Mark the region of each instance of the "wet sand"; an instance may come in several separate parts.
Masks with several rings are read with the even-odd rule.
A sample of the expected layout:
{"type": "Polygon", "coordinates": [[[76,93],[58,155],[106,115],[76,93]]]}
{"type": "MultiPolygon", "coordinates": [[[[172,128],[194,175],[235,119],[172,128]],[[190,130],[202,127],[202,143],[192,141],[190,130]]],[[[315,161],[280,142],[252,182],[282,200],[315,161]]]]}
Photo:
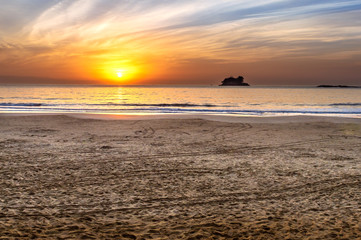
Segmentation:
{"type": "Polygon", "coordinates": [[[247,118],[237,121],[216,121],[197,119],[97,120],[54,115],[50,116],[0,116],[0,239],[40,238],[49,239],[264,239],[361,239],[361,119],[308,118],[286,118],[270,120],[247,118]]]}

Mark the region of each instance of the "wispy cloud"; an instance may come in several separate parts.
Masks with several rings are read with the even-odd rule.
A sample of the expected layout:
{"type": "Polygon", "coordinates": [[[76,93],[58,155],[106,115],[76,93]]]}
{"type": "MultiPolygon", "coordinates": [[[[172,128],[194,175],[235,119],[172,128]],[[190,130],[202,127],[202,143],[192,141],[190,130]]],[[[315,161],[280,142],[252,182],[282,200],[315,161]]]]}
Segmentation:
{"type": "MultiPolygon", "coordinates": [[[[323,33],[327,32],[327,25],[339,24],[341,19],[342,25],[332,31],[337,34],[342,34],[343,28],[352,26],[358,28],[359,19],[358,15],[361,10],[361,3],[357,1],[259,1],[210,1],[162,1],[158,0],[148,1],[116,1],[82,0],[73,1],[63,0],[53,5],[37,17],[27,28],[32,39],[53,42],[77,39],[83,41],[98,39],[117,42],[141,35],[147,33],[155,32],[164,39],[179,34],[182,40],[192,42],[194,37],[209,38],[214,42],[214,35],[220,34],[234,42],[238,41],[234,46],[239,46],[242,42],[242,37],[233,35],[245,33],[249,36],[247,30],[260,32],[256,35],[268,36],[270,40],[284,42],[283,39],[277,39],[277,33],[286,30],[284,33],[298,32],[307,35],[312,34],[318,21],[328,18],[329,22],[323,22],[319,29],[323,29],[323,33]],[[282,27],[279,29],[260,29],[260,26],[282,27]],[[358,12],[351,17],[350,12],[358,12]],[[202,32],[201,36],[197,36],[196,32],[202,32]],[[332,12],[334,19],[329,19],[332,12]],[[345,16],[349,21],[342,20],[345,16]],[[276,33],[271,35],[270,30],[276,33]],[[207,35],[206,31],[212,33],[207,35]]],[[[358,29],[353,29],[349,34],[360,36],[358,29]]],[[[150,39],[154,39],[154,35],[149,33],[150,39]]],[[[326,33],[325,38],[330,36],[326,33]]],[[[347,35],[342,35],[347,39],[347,35]]]]}
{"type": "Polygon", "coordinates": [[[357,0],[306,0],[302,1],[292,0],[217,0],[213,1],[203,0],[142,0],[138,1],[124,0],[36,0],[32,1],[20,0],[9,1],[0,0],[0,35],[0,51],[10,58],[25,63],[55,58],[61,59],[72,58],[91,59],[88,61],[131,61],[142,64],[151,59],[155,62],[166,62],[172,64],[199,59],[227,62],[248,62],[263,61],[273,58],[289,58],[352,59],[360,55],[358,44],[361,40],[361,2],[357,0]]]}

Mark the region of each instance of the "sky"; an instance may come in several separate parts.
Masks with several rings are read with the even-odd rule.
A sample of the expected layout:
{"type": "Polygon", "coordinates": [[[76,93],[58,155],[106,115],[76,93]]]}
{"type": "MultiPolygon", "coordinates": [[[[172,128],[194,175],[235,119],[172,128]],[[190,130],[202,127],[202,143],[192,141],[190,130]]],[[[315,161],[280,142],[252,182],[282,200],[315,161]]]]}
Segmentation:
{"type": "Polygon", "coordinates": [[[252,85],[301,85],[338,84],[361,85],[361,0],[211,0],[67,0],[0,0],[0,83],[75,84],[180,84],[215,85],[220,83],[225,77],[242,75],[252,85]]]}

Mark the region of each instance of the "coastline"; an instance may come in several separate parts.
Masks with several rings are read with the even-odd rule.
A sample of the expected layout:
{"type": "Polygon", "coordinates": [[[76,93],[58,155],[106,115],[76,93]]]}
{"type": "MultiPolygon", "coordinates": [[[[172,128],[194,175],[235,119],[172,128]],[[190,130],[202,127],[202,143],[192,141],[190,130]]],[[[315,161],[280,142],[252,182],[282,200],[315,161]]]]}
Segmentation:
{"type": "Polygon", "coordinates": [[[84,114],[74,115],[0,115],[0,209],[0,235],[10,238],[141,239],[208,239],[212,238],[235,239],[356,239],[361,236],[360,210],[361,195],[359,194],[361,161],[360,157],[361,119],[305,117],[267,118],[234,118],[211,116],[207,119],[193,115],[183,119],[168,115],[162,119],[151,116],[98,116],[84,114]]]}
{"type": "Polygon", "coordinates": [[[341,116],[325,116],[303,115],[279,116],[243,116],[212,114],[117,114],[95,113],[30,113],[0,113],[0,117],[11,117],[34,116],[66,116],[83,119],[110,120],[148,120],[171,119],[201,119],[215,121],[234,123],[280,123],[303,122],[321,122],[344,123],[361,123],[361,118],[357,117],[341,116]]]}

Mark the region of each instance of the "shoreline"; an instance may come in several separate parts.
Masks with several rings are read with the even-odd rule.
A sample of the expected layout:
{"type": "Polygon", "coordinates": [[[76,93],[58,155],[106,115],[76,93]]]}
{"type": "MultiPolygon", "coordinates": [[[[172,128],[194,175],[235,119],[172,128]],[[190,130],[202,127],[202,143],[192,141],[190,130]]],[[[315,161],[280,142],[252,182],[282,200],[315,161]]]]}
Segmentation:
{"type": "Polygon", "coordinates": [[[0,117],[10,117],[33,116],[66,116],[83,119],[110,120],[148,120],[169,119],[167,120],[176,119],[202,119],[206,120],[223,122],[234,123],[281,123],[304,122],[319,122],[342,123],[361,123],[361,118],[356,117],[334,116],[323,116],[303,115],[281,116],[241,116],[223,115],[201,114],[116,114],[94,113],[0,113],[0,117]]]}

